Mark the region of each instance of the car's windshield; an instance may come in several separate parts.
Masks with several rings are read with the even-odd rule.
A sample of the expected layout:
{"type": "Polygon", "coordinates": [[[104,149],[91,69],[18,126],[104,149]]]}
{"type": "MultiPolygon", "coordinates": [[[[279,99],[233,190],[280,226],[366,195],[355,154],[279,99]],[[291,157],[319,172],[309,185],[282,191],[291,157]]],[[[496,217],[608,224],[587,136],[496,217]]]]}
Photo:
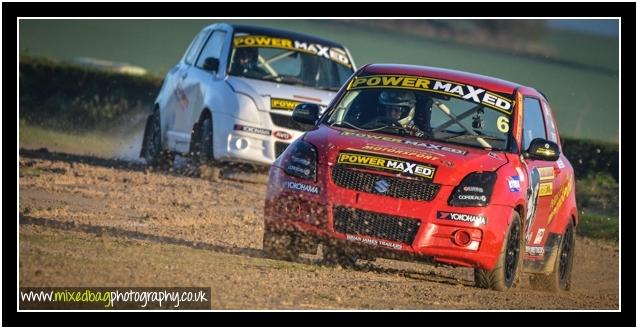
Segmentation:
{"type": "Polygon", "coordinates": [[[510,96],[505,96],[487,91],[478,87],[427,78],[411,77],[403,82],[406,77],[398,76],[355,77],[348,87],[348,90],[327,116],[326,124],[360,130],[449,142],[475,147],[503,150],[507,149],[510,130],[510,119],[514,103],[510,96]]]}
{"type": "Polygon", "coordinates": [[[252,36],[235,36],[234,43],[229,65],[229,74],[231,75],[281,83],[336,91],[344,84],[353,72],[353,69],[346,54],[342,49],[325,47],[304,43],[305,48],[301,47],[299,42],[291,40],[252,36]]]}

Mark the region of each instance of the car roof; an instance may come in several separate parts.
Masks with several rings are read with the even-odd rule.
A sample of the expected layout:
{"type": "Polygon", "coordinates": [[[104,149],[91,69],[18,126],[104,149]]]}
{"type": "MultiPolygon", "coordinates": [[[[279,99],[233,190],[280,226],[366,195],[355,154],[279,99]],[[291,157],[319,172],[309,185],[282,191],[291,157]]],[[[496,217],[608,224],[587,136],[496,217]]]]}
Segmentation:
{"type": "Polygon", "coordinates": [[[361,73],[366,74],[394,74],[420,76],[454,81],[455,82],[481,87],[490,91],[509,94],[513,94],[517,88],[521,87],[522,85],[509,81],[487,76],[455,70],[434,67],[413,65],[395,64],[370,64],[362,69],[361,73]]]}
{"type": "Polygon", "coordinates": [[[286,38],[313,43],[317,43],[326,46],[334,47],[345,48],[342,44],[332,41],[318,37],[302,33],[279,29],[274,28],[257,26],[237,24],[228,24],[232,26],[235,33],[261,34],[276,37],[281,37],[286,38]]]}

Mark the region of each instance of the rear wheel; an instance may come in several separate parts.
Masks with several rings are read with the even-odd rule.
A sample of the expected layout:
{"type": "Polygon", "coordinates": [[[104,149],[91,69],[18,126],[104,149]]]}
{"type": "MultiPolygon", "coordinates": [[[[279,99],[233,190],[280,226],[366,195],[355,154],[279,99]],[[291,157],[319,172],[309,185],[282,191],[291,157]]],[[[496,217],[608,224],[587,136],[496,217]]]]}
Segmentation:
{"type": "Polygon", "coordinates": [[[263,251],[267,257],[275,259],[288,260],[292,261],[299,257],[299,251],[297,247],[297,243],[293,234],[286,232],[280,232],[265,230],[263,236],[263,251]]]}
{"type": "Polygon", "coordinates": [[[173,157],[174,155],[170,152],[166,151],[162,149],[161,123],[159,111],[155,110],[153,114],[148,117],[145,129],[141,155],[146,161],[148,165],[155,167],[169,166],[172,165],[173,157]]]}
{"type": "Polygon", "coordinates": [[[553,271],[549,274],[532,274],[530,277],[530,284],[533,289],[557,292],[562,291],[569,291],[571,287],[571,276],[575,246],[575,228],[570,220],[565,230],[555,261],[553,271]]]}
{"type": "Polygon", "coordinates": [[[505,237],[502,249],[495,268],[491,271],[480,269],[475,269],[475,283],[477,287],[493,289],[500,291],[505,291],[515,286],[519,277],[522,265],[522,246],[523,240],[521,237],[521,224],[520,215],[515,211],[512,220],[505,237]]]}

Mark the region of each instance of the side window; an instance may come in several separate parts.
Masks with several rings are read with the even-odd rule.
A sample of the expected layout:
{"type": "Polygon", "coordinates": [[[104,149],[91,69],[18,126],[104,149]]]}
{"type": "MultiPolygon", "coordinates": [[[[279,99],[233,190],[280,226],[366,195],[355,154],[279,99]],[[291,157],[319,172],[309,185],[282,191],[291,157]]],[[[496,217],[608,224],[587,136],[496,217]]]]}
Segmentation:
{"type": "Polygon", "coordinates": [[[199,57],[198,57],[196,66],[202,68],[206,58],[212,57],[218,59],[220,58],[226,35],[226,31],[214,31],[211,36],[210,36],[199,57]]]}
{"type": "Polygon", "coordinates": [[[526,97],[523,104],[523,149],[527,150],[532,140],[536,138],[541,138],[546,139],[546,132],[540,103],[538,99],[526,97]]]}
{"type": "Polygon", "coordinates": [[[558,141],[555,124],[551,114],[551,109],[547,103],[543,101],[543,108],[545,119],[546,124],[547,122],[548,134],[549,134],[548,139],[554,143],[558,143],[558,141]]]}
{"type": "Polygon", "coordinates": [[[188,64],[192,64],[195,60],[197,56],[198,51],[205,37],[208,33],[208,30],[204,30],[197,35],[191,44],[186,54],[185,58],[185,62],[188,64]]]}

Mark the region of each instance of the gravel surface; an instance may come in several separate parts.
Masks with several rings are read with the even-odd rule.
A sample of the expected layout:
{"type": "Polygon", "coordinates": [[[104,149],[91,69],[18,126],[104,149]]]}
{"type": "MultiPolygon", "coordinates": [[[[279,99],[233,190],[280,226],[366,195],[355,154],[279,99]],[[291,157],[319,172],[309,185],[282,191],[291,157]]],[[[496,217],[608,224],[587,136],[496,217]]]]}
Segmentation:
{"type": "Polygon", "coordinates": [[[571,292],[556,294],[531,290],[526,276],[522,278],[520,286],[509,292],[503,293],[473,287],[472,270],[380,259],[374,262],[360,261],[353,270],[323,264],[319,255],[305,255],[295,263],[265,258],[262,252],[263,210],[266,177],[263,170],[240,172],[221,167],[222,179],[207,179],[177,172],[148,170],[141,164],[32,150],[21,150],[19,162],[19,286],[203,286],[212,288],[212,309],[577,309],[619,309],[618,246],[604,242],[578,237],[571,292]]]}

